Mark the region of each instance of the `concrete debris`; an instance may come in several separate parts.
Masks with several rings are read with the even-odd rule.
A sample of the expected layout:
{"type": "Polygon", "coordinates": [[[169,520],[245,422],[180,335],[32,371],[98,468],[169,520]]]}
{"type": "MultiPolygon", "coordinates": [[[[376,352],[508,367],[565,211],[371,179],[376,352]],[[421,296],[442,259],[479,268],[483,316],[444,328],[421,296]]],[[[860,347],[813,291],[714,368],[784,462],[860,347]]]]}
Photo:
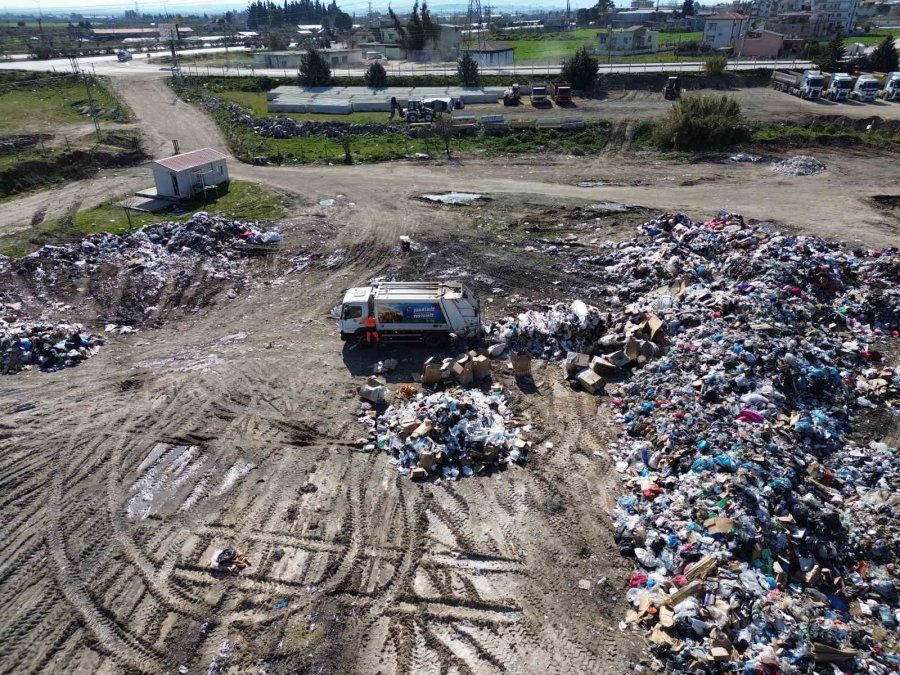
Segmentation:
{"type": "Polygon", "coordinates": [[[390,455],[389,462],[397,467],[400,474],[416,479],[439,477],[450,479],[477,474],[512,463],[527,463],[530,443],[523,438],[523,431],[515,422],[499,386],[494,386],[488,394],[476,389],[467,390],[456,388],[429,394],[419,393],[409,400],[395,403],[378,416],[371,411],[361,417],[361,421],[372,428],[371,439],[363,449],[383,451],[390,455]]]}
{"type": "Polygon", "coordinates": [[[367,382],[359,390],[360,397],[372,403],[380,404],[385,403],[390,403],[393,397],[393,393],[385,386],[384,382],[373,376],[368,378],[367,382]]]}
{"type": "Polygon", "coordinates": [[[442,194],[423,194],[421,198],[428,201],[450,205],[466,205],[478,201],[483,200],[484,196],[480,194],[470,193],[450,192],[442,194]]]}
{"type": "Polygon", "coordinates": [[[13,374],[36,367],[45,372],[50,372],[77,365],[83,361],[92,357],[105,342],[106,338],[88,333],[81,324],[31,322],[22,322],[14,319],[8,320],[0,313],[0,374],[13,374]]]}
{"type": "Polygon", "coordinates": [[[900,611],[896,562],[900,544],[900,524],[895,517],[900,473],[896,449],[880,442],[858,445],[852,430],[861,413],[896,410],[900,402],[900,368],[883,366],[875,341],[897,335],[900,324],[900,258],[897,249],[853,250],[814,237],[787,235],[746,224],[741,217],[723,213],[707,224],[668,214],[642,225],[628,264],[650,263],[637,281],[629,280],[630,300],[624,310],[658,316],[668,334],[664,350],[612,393],[624,434],[612,452],[629,492],[617,501],[615,538],[621,553],[636,560],[627,597],[633,607],[626,620],[647,630],[653,653],[669,672],[725,673],[897,672],[900,661],[896,649],[900,611]]]}
{"type": "Polygon", "coordinates": [[[825,170],[826,166],[818,160],[810,156],[798,155],[774,164],[772,169],[778,172],[790,175],[806,176],[816,174],[825,170]]]}

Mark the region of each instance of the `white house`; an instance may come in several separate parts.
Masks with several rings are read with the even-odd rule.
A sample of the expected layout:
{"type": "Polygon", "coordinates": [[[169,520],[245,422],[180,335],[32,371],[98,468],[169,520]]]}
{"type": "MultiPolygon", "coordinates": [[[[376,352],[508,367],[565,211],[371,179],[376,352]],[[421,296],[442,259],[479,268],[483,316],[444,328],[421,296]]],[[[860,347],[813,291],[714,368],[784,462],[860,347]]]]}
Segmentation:
{"type": "Polygon", "coordinates": [[[623,30],[611,30],[598,32],[598,54],[630,54],[646,52],[656,52],[658,48],[658,31],[641,26],[633,26],[623,30]]]}
{"type": "Polygon", "coordinates": [[[186,199],[204,192],[206,188],[227,183],[229,178],[225,155],[211,147],[192,151],[153,161],[153,171],[157,196],[169,199],[186,199]]]}
{"type": "Polygon", "coordinates": [[[721,49],[738,42],[746,28],[749,28],[749,20],[739,13],[724,13],[707,17],[704,28],[703,43],[709,45],[714,49],[721,49]]]}

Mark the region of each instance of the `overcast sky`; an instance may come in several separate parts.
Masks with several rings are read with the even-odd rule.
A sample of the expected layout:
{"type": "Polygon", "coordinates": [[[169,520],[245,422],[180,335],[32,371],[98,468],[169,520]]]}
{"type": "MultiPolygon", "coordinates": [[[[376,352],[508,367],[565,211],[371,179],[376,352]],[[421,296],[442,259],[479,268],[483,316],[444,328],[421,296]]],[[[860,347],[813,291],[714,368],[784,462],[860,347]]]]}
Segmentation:
{"type": "MultiPolygon", "coordinates": [[[[24,12],[38,14],[39,10],[45,13],[76,12],[86,15],[110,13],[120,14],[126,10],[135,8],[135,3],[121,0],[0,0],[0,12],[24,12]]],[[[241,9],[247,6],[245,2],[228,3],[221,0],[164,0],[148,0],[144,2],[138,1],[137,5],[141,12],[155,13],[165,11],[174,12],[181,11],[218,13],[227,9],[241,9]]],[[[490,0],[491,6],[497,8],[565,8],[565,0],[539,0],[532,2],[525,0],[490,0]]],[[[368,4],[367,0],[338,0],[338,5],[347,12],[365,13],[368,4]]],[[[437,10],[443,5],[455,8],[465,8],[467,0],[441,2],[437,0],[428,3],[437,10]]],[[[412,7],[412,0],[393,0],[391,4],[395,10],[406,11],[412,7]]],[[[572,9],[594,5],[597,0],[572,0],[572,9]]],[[[377,10],[386,11],[387,3],[373,0],[373,7],[377,10]]],[[[625,0],[616,0],[617,5],[630,4],[625,0]]],[[[482,6],[486,7],[489,0],[482,0],[482,6]]]]}

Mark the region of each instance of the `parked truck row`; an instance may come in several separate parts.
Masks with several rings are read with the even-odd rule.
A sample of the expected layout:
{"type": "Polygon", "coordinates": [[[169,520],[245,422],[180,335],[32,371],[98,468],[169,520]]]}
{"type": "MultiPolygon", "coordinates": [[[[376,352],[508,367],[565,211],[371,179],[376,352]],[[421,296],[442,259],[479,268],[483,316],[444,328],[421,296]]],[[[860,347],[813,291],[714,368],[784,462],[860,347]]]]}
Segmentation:
{"type": "Polygon", "coordinates": [[[771,86],[775,89],[809,100],[823,98],[837,101],[852,100],[863,102],[872,102],[879,98],[888,101],[900,100],[900,72],[880,73],[862,73],[856,76],[845,73],[824,73],[818,70],[788,71],[775,70],[772,75],[771,86]]]}

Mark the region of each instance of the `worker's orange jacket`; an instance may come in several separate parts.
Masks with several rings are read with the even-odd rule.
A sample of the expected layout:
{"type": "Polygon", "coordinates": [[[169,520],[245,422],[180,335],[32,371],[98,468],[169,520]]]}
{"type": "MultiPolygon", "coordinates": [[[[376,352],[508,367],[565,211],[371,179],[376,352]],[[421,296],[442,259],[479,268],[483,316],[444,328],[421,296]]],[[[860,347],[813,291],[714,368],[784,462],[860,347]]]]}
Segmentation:
{"type": "Polygon", "coordinates": [[[363,321],[363,326],[369,329],[374,330],[377,326],[376,318],[373,316],[367,316],[363,321]]]}

